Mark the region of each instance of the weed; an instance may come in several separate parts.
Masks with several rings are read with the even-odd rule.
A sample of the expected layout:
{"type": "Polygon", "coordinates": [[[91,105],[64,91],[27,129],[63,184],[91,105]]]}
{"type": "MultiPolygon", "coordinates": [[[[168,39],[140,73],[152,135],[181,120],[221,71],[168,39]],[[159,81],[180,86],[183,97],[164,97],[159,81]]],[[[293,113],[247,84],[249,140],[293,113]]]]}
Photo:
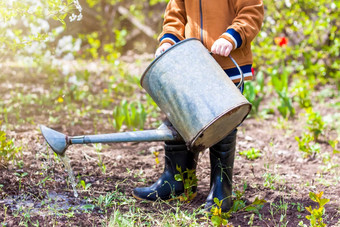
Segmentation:
{"type": "MultiPolygon", "coordinates": [[[[278,204],[272,203],[270,205],[270,211],[269,211],[273,219],[274,220],[275,220],[274,216],[276,215],[274,214],[280,214],[280,218],[279,223],[282,223],[278,226],[287,226],[288,222],[287,217],[288,203],[284,202],[284,200],[280,198],[280,200],[278,204]]],[[[279,225],[274,225],[277,226],[279,225]]]]}
{"type": "Polygon", "coordinates": [[[132,219],[126,217],[126,215],[122,214],[119,210],[115,210],[111,216],[108,225],[109,227],[118,226],[134,226],[134,225],[136,221],[132,219]]]}
{"type": "Polygon", "coordinates": [[[300,107],[303,108],[308,108],[312,106],[312,103],[310,98],[311,90],[312,92],[311,87],[305,80],[300,79],[293,85],[292,90],[292,92],[295,93],[294,98],[294,100],[298,102],[300,107]]]}
{"type": "Polygon", "coordinates": [[[96,205],[102,209],[106,210],[106,209],[114,206],[115,204],[115,200],[117,197],[117,193],[115,192],[111,192],[113,193],[106,193],[106,195],[105,196],[101,195],[96,199],[95,205],[96,205]]]}
{"type": "Polygon", "coordinates": [[[303,158],[309,158],[314,159],[316,155],[316,154],[320,153],[320,146],[319,144],[315,142],[315,140],[314,136],[307,133],[304,133],[301,138],[297,137],[295,137],[295,139],[298,143],[299,150],[302,152],[303,152],[303,158]]]}
{"type": "Polygon", "coordinates": [[[324,173],[331,173],[336,175],[336,173],[335,171],[340,165],[338,161],[338,158],[334,156],[334,152],[333,154],[326,153],[322,153],[322,161],[325,166],[322,166],[321,168],[324,173]]]}
{"type": "Polygon", "coordinates": [[[198,186],[197,185],[198,180],[196,176],[196,170],[194,169],[187,169],[184,171],[182,171],[182,169],[180,166],[176,165],[176,169],[179,173],[174,176],[176,181],[182,181],[184,186],[184,193],[180,196],[180,200],[190,202],[193,198],[195,195],[194,191],[193,193],[193,188],[198,186]]]}
{"type": "Polygon", "coordinates": [[[29,174],[26,172],[21,173],[15,172],[17,173],[13,173],[19,178],[19,189],[17,190],[21,191],[22,181],[23,178],[29,174]]]}
{"type": "Polygon", "coordinates": [[[274,174],[266,172],[266,173],[263,174],[264,181],[263,186],[267,188],[269,188],[273,190],[276,190],[276,183],[284,182],[284,180],[280,175],[276,174],[274,174]]]}
{"type": "Polygon", "coordinates": [[[332,148],[333,149],[332,153],[335,154],[340,154],[340,150],[337,149],[337,145],[339,141],[337,140],[329,140],[328,142],[332,148]]]}
{"type": "Polygon", "coordinates": [[[135,129],[143,129],[146,119],[146,114],[147,116],[145,109],[141,103],[139,102],[135,102],[129,103],[125,100],[122,100],[114,109],[113,114],[113,118],[112,123],[114,127],[117,131],[119,131],[124,123],[128,128],[135,129]]]}
{"type": "Polygon", "coordinates": [[[295,113],[295,109],[292,104],[292,98],[289,97],[288,88],[288,78],[291,71],[289,68],[283,67],[282,72],[278,72],[280,71],[278,69],[274,69],[271,78],[271,82],[273,86],[279,97],[280,105],[277,106],[278,110],[282,116],[282,117],[286,118],[290,117],[294,117],[295,113]]]}
{"type": "Polygon", "coordinates": [[[250,160],[254,160],[262,156],[262,154],[260,150],[258,149],[253,148],[249,150],[247,150],[240,152],[240,155],[244,156],[248,159],[250,160]]]}
{"type": "Polygon", "coordinates": [[[306,121],[307,126],[306,126],[310,133],[311,131],[312,135],[313,133],[314,141],[318,141],[318,138],[320,134],[322,134],[323,131],[325,126],[325,122],[323,121],[322,117],[318,112],[314,112],[312,108],[307,108],[306,111],[307,123],[306,121]]]}
{"type": "Polygon", "coordinates": [[[296,205],[296,210],[299,212],[303,212],[305,209],[303,205],[304,204],[302,204],[298,202],[296,203],[292,202],[291,204],[294,208],[296,205]]]}
{"type": "Polygon", "coordinates": [[[93,184],[90,183],[85,184],[87,183],[83,180],[80,180],[79,184],[82,186],[83,190],[87,191],[91,186],[93,184]]]}
{"type": "MultiPolygon", "coordinates": [[[[264,205],[265,202],[266,204],[266,200],[262,199],[258,199],[258,197],[255,198],[254,202],[250,203],[252,204],[246,205],[245,203],[241,198],[244,194],[244,192],[236,191],[236,198],[233,202],[233,206],[231,208],[228,212],[222,212],[221,208],[222,204],[223,201],[216,198],[214,198],[214,203],[218,206],[213,206],[209,214],[210,216],[211,214],[211,221],[214,226],[223,226],[221,225],[233,226],[228,224],[228,218],[231,217],[232,213],[234,213],[244,211],[259,214],[259,210],[261,210],[264,205]]],[[[249,220],[250,224],[253,221],[249,220]]]]}
{"type": "MultiPolygon", "coordinates": [[[[11,161],[15,160],[16,156],[16,154],[23,148],[15,146],[14,141],[13,139],[8,139],[7,136],[6,132],[4,131],[0,128],[0,164],[5,165],[10,161],[11,161]]],[[[2,123],[0,120],[0,127],[2,123]]]]}
{"type": "Polygon", "coordinates": [[[263,74],[257,74],[259,75],[263,75],[255,78],[257,78],[256,82],[257,82],[256,86],[253,82],[248,82],[244,83],[244,95],[247,99],[252,105],[252,108],[250,113],[251,117],[253,115],[257,116],[259,112],[259,108],[260,104],[264,97],[261,95],[262,89],[263,91],[264,81],[263,74]]]}
{"type": "Polygon", "coordinates": [[[277,91],[278,94],[280,99],[280,104],[278,107],[278,109],[280,113],[284,118],[293,117],[294,117],[296,111],[292,104],[292,100],[285,91],[277,91]]]}
{"type": "Polygon", "coordinates": [[[211,219],[210,219],[214,227],[215,226],[219,226],[217,227],[224,226],[233,226],[229,224],[228,225],[228,220],[226,220],[230,217],[230,213],[228,213],[222,212],[222,208],[221,208],[223,200],[219,200],[218,198],[214,198],[214,203],[217,205],[212,207],[210,213],[211,211],[211,219]]]}
{"type": "Polygon", "coordinates": [[[101,154],[102,148],[102,144],[98,144],[100,143],[92,145],[94,146],[98,156],[98,165],[101,169],[103,174],[105,174],[106,170],[106,166],[103,162],[103,159],[101,154]]]}
{"type": "MultiPolygon", "coordinates": [[[[314,209],[310,206],[304,208],[311,214],[306,216],[307,219],[310,220],[310,226],[315,227],[325,227],[326,225],[323,221],[323,215],[325,214],[325,210],[324,205],[328,203],[330,200],[326,198],[321,198],[323,194],[323,191],[322,191],[318,193],[316,193],[310,192],[309,195],[310,199],[315,202],[317,202],[319,207],[317,207],[314,209]]],[[[303,225],[298,224],[301,226],[307,226],[302,224],[303,225]]]]}
{"type": "MultiPolygon", "coordinates": [[[[259,214],[259,212],[262,208],[266,202],[266,200],[262,199],[258,199],[258,197],[256,197],[254,201],[250,204],[246,205],[245,201],[241,200],[244,195],[247,187],[247,183],[243,183],[243,191],[235,190],[233,193],[236,198],[233,200],[233,204],[231,208],[228,212],[222,212],[221,209],[222,203],[223,201],[216,198],[214,198],[214,202],[217,206],[213,206],[209,214],[210,216],[211,214],[211,221],[214,226],[220,226],[224,225],[231,226],[233,225],[228,225],[228,218],[231,217],[232,213],[234,213],[244,211],[259,214]]],[[[252,222],[254,217],[250,217],[249,223],[248,224],[252,222]]]]}

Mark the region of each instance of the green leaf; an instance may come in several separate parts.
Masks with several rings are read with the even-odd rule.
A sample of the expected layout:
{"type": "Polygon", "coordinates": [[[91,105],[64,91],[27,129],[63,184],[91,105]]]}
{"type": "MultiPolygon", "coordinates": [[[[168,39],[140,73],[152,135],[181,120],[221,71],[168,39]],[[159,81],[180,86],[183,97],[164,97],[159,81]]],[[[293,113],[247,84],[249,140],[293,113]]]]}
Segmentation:
{"type": "Polygon", "coordinates": [[[249,206],[245,208],[245,211],[252,212],[256,212],[257,213],[258,212],[258,208],[251,206],[249,206]]]}
{"type": "Polygon", "coordinates": [[[215,204],[219,207],[223,206],[222,205],[222,201],[221,201],[217,198],[215,197],[213,200],[215,204]]]}
{"type": "Polygon", "coordinates": [[[175,178],[176,181],[182,181],[183,179],[181,175],[179,174],[175,174],[174,178],[175,178]]]}
{"type": "Polygon", "coordinates": [[[215,226],[221,226],[222,222],[223,219],[221,217],[217,216],[213,216],[211,217],[211,221],[214,227],[215,226]]]}
{"type": "Polygon", "coordinates": [[[322,207],[331,200],[329,199],[323,198],[325,199],[320,199],[319,206],[322,207]]]}
{"type": "Polygon", "coordinates": [[[84,208],[86,210],[92,210],[96,207],[94,205],[90,204],[86,204],[81,207],[84,208]]]}

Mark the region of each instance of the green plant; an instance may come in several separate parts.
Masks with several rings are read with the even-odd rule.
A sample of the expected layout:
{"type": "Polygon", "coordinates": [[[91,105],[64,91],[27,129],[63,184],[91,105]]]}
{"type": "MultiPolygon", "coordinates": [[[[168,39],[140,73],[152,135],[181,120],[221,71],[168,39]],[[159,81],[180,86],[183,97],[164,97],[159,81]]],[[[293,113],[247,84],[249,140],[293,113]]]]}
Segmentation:
{"type": "Polygon", "coordinates": [[[322,117],[319,113],[315,112],[314,112],[312,108],[307,108],[306,111],[307,123],[306,121],[307,126],[306,126],[309,131],[313,134],[314,140],[315,141],[317,141],[320,134],[322,134],[322,133],[324,129],[325,123],[322,118],[322,117]]]}
{"type": "Polygon", "coordinates": [[[289,84],[288,79],[292,69],[285,67],[285,63],[281,63],[283,64],[281,72],[279,68],[274,68],[271,73],[271,83],[279,97],[279,104],[277,107],[279,111],[279,112],[284,118],[293,117],[295,114],[295,109],[292,104],[292,98],[289,97],[288,88],[289,84]]]}
{"type": "Polygon", "coordinates": [[[338,11],[339,3],[329,0],[313,1],[309,0],[305,1],[285,1],[265,0],[267,20],[264,20],[260,34],[255,39],[253,47],[255,55],[255,61],[262,69],[270,74],[271,70],[279,65],[281,69],[288,66],[294,66],[292,74],[297,78],[305,79],[310,78],[316,78],[319,80],[326,80],[331,77],[336,80],[340,75],[338,70],[340,61],[339,56],[340,37],[336,35],[340,25],[336,22],[340,16],[338,11]],[[274,40],[277,37],[285,38],[287,41],[278,45],[274,40]],[[320,33],[327,34],[324,38],[320,38],[320,33]]]}
{"type": "Polygon", "coordinates": [[[198,180],[196,176],[196,170],[194,169],[187,169],[184,171],[182,171],[182,169],[180,166],[176,165],[176,169],[179,173],[174,176],[176,181],[182,181],[184,186],[184,193],[180,196],[180,200],[190,202],[193,198],[195,195],[194,191],[193,193],[193,188],[198,186],[197,185],[198,180]]]}
{"type": "Polygon", "coordinates": [[[302,204],[298,202],[296,203],[292,202],[291,204],[294,208],[296,205],[296,210],[299,212],[303,212],[305,209],[303,205],[304,204],[302,204]]]}
{"type": "MultiPolygon", "coordinates": [[[[4,131],[0,128],[0,164],[5,165],[10,161],[11,161],[15,160],[16,156],[16,154],[23,148],[15,146],[14,141],[14,139],[8,139],[7,136],[6,132],[4,131]]],[[[0,120],[0,127],[2,122],[0,120]]]]}
{"type": "Polygon", "coordinates": [[[7,219],[7,213],[8,207],[5,205],[3,205],[4,215],[2,223],[1,221],[1,226],[3,227],[7,226],[6,217],[7,219]]]}
{"type": "Polygon", "coordinates": [[[325,210],[324,205],[328,203],[330,200],[326,198],[321,198],[323,194],[323,191],[322,191],[318,193],[309,192],[309,196],[312,201],[317,202],[319,207],[317,207],[314,209],[310,206],[305,208],[309,213],[310,211],[310,215],[307,215],[306,217],[309,221],[310,219],[310,225],[313,227],[325,227],[326,225],[327,224],[323,223],[323,215],[325,214],[325,210]]]}
{"type": "Polygon", "coordinates": [[[29,174],[26,172],[20,173],[17,172],[13,174],[16,175],[19,179],[19,189],[17,190],[21,191],[22,181],[23,178],[29,174]]]}
{"type": "Polygon", "coordinates": [[[106,209],[111,207],[115,205],[115,199],[117,199],[117,194],[118,193],[114,192],[109,193],[109,192],[104,195],[105,196],[101,195],[96,199],[95,204],[96,205],[102,209],[106,210],[106,209]]]}
{"type": "Polygon", "coordinates": [[[103,162],[103,160],[101,152],[103,147],[102,148],[102,144],[95,144],[93,145],[95,148],[96,152],[98,156],[98,165],[101,169],[103,174],[104,173],[106,172],[106,166],[103,162]]]}
{"type": "Polygon", "coordinates": [[[295,108],[293,107],[292,100],[288,95],[289,94],[285,91],[277,91],[278,96],[279,94],[280,105],[277,107],[281,115],[285,118],[290,117],[294,117],[295,113],[295,108]]]}
{"type": "Polygon", "coordinates": [[[267,188],[269,188],[273,190],[276,190],[277,187],[276,184],[284,182],[284,180],[281,176],[277,174],[274,174],[267,172],[265,173],[264,173],[262,177],[264,178],[264,181],[263,186],[267,188]]]}
{"type": "Polygon", "coordinates": [[[340,150],[337,149],[337,144],[340,142],[337,140],[329,140],[328,142],[332,148],[333,149],[332,153],[335,154],[339,154],[340,152],[340,150]]]}
{"type": "Polygon", "coordinates": [[[89,186],[90,188],[92,184],[90,183],[85,184],[87,183],[83,180],[80,180],[79,184],[82,186],[83,190],[87,191],[89,188],[89,186]]]}
{"type": "Polygon", "coordinates": [[[241,155],[246,157],[246,158],[250,160],[254,160],[262,156],[262,154],[260,150],[259,149],[251,148],[253,149],[241,151],[240,154],[241,155]]]}
{"type": "Polygon", "coordinates": [[[211,217],[210,219],[213,226],[217,226],[219,227],[223,226],[227,226],[231,227],[233,225],[228,224],[228,220],[227,220],[230,216],[230,214],[228,213],[222,212],[222,207],[221,209],[222,203],[223,202],[221,199],[221,202],[218,198],[214,198],[214,203],[217,205],[212,207],[210,213],[211,213],[211,217]]]}
{"type": "Polygon", "coordinates": [[[295,139],[298,143],[299,150],[303,152],[303,157],[306,158],[315,158],[316,154],[320,153],[320,146],[319,144],[315,142],[314,136],[307,133],[305,133],[300,137],[302,138],[296,137],[295,138],[295,139]]]}
{"type": "Polygon", "coordinates": [[[287,217],[288,203],[285,202],[283,198],[280,198],[280,199],[279,203],[270,203],[270,209],[269,211],[275,223],[275,226],[287,226],[288,222],[287,217]],[[280,217],[279,221],[280,225],[276,224],[276,223],[274,216],[279,213],[280,217]]]}
{"type": "Polygon", "coordinates": [[[117,105],[114,109],[113,114],[113,118],[112,123],[114,127],[117,131],[119,131],[124,123],[128,128],[137,129],[143,129],[146,119],[146,112],[141,102],[135,102],[129,103],[125,100],[122,100],[119,105],[117,105]]]}
{"type": "Polygon", "coordinates": [[[262,209],[263,206],[266,201],[262,199],[258,199],[258,197],[255,198],[254,202],[248,205],[246,205],[246,202],[242,199],[248,186],[247,185],[246,181],[243,185],[243,189],[242,191],[238,190],[233,191],[233,194],[235,197],[233,201],[233,204],[230,210],[228,211],[230,214],[235,213],[240,211],[244,211],[253,212],[258,214],[260,209],[262,209]]]}
{"type": "Polygon", "coordinates": [[[243,94],[252,105],[252,108],[250,113],[251,117],[252,115],[257,116],[259,112],[259,108],[260,104],[264,97],[264,95],[262,94],[264,86],[264,77],[263,72],[259,72],[256,76],[256,80],[255,81],[247,82],[244,83],[244,89],[243,94]]]}
{"type": "Polygon", "coordinates": [[[294,94],[294,101],[296,101],[298,102],[300,107],[303,108],[308,108],[312,106],[312,102],[310,97],[312,90],[312,88],[307,81],[302,79],[298,79],[294,84],[291,90],[294,94]]]}

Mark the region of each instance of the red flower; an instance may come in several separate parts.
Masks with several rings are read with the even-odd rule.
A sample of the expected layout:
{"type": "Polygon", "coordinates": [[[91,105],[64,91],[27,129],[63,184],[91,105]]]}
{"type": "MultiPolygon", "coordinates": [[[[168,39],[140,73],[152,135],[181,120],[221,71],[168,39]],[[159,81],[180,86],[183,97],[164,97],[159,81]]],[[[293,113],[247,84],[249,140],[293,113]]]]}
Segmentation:
{"type": "Polygon", "coordinates": [[[251,68],[252,75],[254,76],[255,75],[255,71],[254,68],[251,68]]]}
{"type": "Polygon", "coordinates": [[[280,46],[281,47],[283,47],[287,45],[288,43],[288,39],[285,37],[276,37],[274,40],[276,44],[280,46]]]}

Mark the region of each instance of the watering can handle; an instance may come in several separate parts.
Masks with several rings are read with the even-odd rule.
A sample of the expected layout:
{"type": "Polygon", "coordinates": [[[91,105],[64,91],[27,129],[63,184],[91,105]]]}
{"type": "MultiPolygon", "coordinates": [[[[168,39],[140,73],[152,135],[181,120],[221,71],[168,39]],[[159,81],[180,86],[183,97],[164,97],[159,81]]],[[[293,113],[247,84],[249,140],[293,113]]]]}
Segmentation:
{"type": "MultiPolygon", "coordinates": [[[[243,85],[244,81],[244,76],[243,72],[237,63],[231,55],[228,56],[237,68],[239,70],[241,77],[241,79],[238,85],[237,86],[238,89],[243,85]]],[[[209,51],[210,55],[214,54],[213,53],[209,51]]]]}
{"type": "Polygon", "coordinates": [[[238,89],[243,85],[244,81],[244,76],[243,72],[237,63],[231,55],[228,56],[235,65],[239,71],[241,76],[241,79],[238,85],[237,86],[238,89]]]}

